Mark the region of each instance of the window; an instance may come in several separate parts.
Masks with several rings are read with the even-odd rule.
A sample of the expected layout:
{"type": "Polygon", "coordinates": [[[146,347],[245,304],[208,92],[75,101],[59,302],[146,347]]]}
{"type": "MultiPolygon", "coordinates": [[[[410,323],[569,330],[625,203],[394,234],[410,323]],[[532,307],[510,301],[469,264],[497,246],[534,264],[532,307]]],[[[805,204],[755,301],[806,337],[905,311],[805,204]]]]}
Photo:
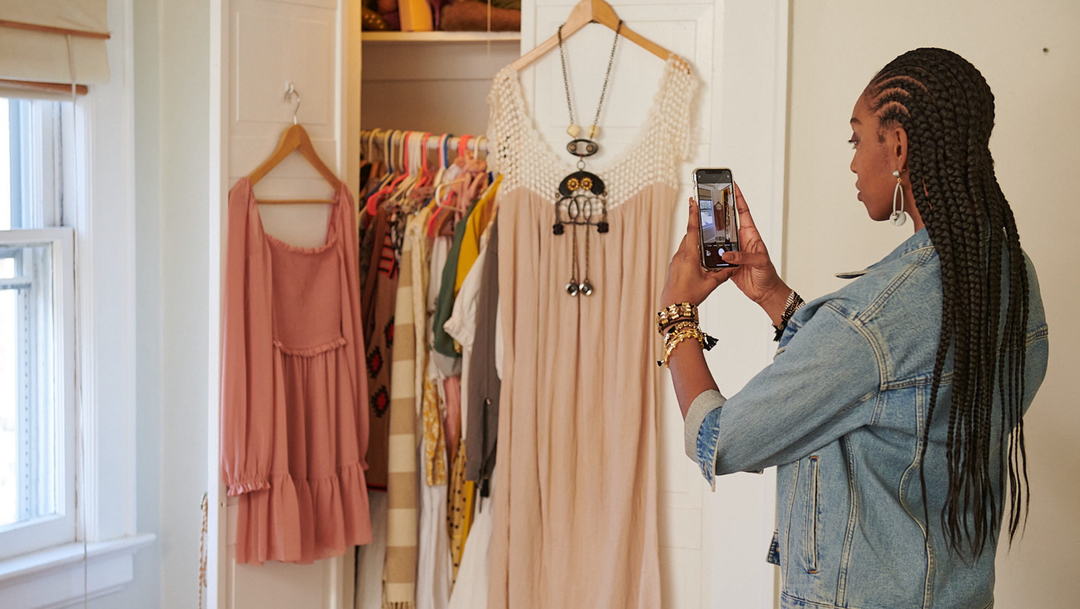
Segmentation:
{"type": "Polygon", "coordinates": [[[61,117],[66,103],[56,101],[0,98],[0,559],[75,540],[75,516],[74,299],[73,231],[63,226],[61,175],[61,117]]]}

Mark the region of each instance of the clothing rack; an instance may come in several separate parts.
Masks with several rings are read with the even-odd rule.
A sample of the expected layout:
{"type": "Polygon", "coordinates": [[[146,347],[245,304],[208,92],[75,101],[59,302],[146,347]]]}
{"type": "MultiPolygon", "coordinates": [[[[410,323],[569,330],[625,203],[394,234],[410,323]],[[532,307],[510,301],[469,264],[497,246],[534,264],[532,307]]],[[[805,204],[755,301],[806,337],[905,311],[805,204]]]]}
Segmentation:
{"type": "Polygon", "coordinates": [[[371,160],[376,157],[382,159],[401,159],[402,150],[412,150],[417,153],[421,144],[426,152],[439,151],[444,161],[449,163],[450,158],[467,150],[486,157],[488,151],[487,136],[481,135],[462,135],[438,134],[421,131],[389,130],[389,128],[366,128],[360,132],[361,150],[365,159],[371,160]]]}

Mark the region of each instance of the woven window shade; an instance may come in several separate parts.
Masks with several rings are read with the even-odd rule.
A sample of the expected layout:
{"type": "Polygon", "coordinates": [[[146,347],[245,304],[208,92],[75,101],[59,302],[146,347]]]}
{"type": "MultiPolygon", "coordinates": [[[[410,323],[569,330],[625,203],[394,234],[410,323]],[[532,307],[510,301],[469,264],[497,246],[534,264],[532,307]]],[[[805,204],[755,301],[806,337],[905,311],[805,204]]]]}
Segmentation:
{"type": "Polygon", "coordinates": [[[102,84],[110,78],[105,44],[109,36],[107,25],[107,0],[0,0],[0,89],[8,90],[24,88],[47,90],[48,84],[69,84],[73,81],[81,85],[102,84]]]}

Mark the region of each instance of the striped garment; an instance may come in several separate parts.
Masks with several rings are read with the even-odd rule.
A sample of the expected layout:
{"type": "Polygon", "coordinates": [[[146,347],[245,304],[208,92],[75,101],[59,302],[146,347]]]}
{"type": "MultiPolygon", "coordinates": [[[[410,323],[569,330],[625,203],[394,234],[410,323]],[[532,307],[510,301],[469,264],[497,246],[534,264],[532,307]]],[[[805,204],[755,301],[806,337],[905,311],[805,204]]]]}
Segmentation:
{"type": "Polygon", "coordinates": [[[395,340],[392,352],[390,423],[388,447],[388,496],[386,561],[384,566],[383,609],[411,609],[415,608],[419,503],[417,481],[416,387],[415,383],[416,357],[416,344],[414,318],[411,264],[414,253],[411,240],[405,239],[400,265],[407,271],[400,274],[395,310],[395,340]]]}

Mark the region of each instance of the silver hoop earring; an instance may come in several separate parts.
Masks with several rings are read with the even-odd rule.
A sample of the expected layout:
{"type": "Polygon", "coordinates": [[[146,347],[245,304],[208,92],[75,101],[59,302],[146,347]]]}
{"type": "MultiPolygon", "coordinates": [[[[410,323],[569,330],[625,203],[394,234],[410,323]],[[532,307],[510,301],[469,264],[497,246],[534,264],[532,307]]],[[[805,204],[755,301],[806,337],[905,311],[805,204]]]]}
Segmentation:
{"type": "Polygon", "coordinates": [[[906,215],[902,208],[903,206],[903,196],[902,185],[900,177],[900,171],[894,170],[891,174],[898,179],[894,190],[893,203],[893,209],[890,218],[892,224],[899,227],[905,224],[906,220],[906,215]]]}

